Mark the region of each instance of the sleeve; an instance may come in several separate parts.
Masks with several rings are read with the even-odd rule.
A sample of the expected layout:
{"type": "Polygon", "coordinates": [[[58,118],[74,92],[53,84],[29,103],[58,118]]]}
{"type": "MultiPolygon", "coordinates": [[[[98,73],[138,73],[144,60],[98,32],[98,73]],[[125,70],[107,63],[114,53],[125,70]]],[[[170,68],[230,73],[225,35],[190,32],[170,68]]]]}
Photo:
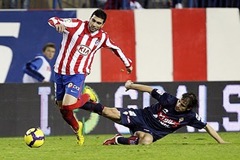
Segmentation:
{"type": "Polygon", "coordinates": [[[36,79],[40,82],[42,82],[43,81],[45,77],[41,74],[38,71],[38,69],[42,66],[43,62],[44,61],[40,58],[35,58],[35,59],[27,63],[26,64],[23,69],[24,73],[25,73],[32,77],[36,79]]]}
{"type": "Polygon", "coordinates": [[[153,89],[151,93],[151,95],[152,97],[160,102],[164,100],[161,99],[164,99],[168,97],[170,95],[166,93],[166,92],[158,90],[159,89],[153,89]]]}
{"type": "Polygon", "coordinates": [[[151,96],[156,99],[158,100],[165,92],[164,91],[160,91],[157,89],[153,89],[151,93],[151,96]]]}
{"type": "Polygon", "coordinates": [[[208,123],[202,122],[202,121],[200,116],[196,113],[194,113],[195,115],[193,119],[192,119],[188,125],[198,129],[203,129],[207,124],[208,123]]]}
{"type": "Polygon", "coordinates": [[[83,22],[82,21],[76,18],[63,18],[55,17],[51,17],[48,21],[48,23],[50,26],[56,28],[54,27],[58,24],[62,24],[66,27],[72,28],[76,27],[79,23],[79,22],[83,22]]]}
{"type": "Polygon", "coordinates": [[[110,48],[115,55],[119,57],[126,67],[128,67],[132,66],[132,62],[131,59],[127,58],[120,48],[116,45],[115,44],[109,37],[108,35],[103,45],[103,47],[105,47],[110,48]]]}

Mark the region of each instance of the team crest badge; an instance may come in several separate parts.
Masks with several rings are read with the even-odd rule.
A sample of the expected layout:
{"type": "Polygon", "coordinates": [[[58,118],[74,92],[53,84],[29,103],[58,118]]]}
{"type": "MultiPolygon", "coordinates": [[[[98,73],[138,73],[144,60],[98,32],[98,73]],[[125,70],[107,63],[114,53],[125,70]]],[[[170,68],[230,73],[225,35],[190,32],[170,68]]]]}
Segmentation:
{"type": "Polygon", "coordinates": [[[98,38],[95,43],[95,47],[96,46],[100,43],[100,40],[98,38]]]}

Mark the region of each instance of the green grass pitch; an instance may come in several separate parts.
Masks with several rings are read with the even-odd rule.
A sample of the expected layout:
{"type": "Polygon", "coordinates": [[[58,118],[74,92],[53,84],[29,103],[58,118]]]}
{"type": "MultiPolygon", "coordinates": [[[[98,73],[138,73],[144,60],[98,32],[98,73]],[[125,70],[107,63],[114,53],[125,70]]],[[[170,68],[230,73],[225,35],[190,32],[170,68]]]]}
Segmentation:
{"type": "Polygon", "coordinates": [[[42,147],[38,148],[29,148],[23,140],[23,137],[0,138],[0,160],[235,160],[240,159],[240,132],[223,132],[218,134],[220,134],[224,140],[230,142],[229,144],[218,144],[206,133],[174,133],[150,145],[145,146],[141,145],[134,145],[130,146],[126,145],[102,146],[102,142],[106,139],[111,137],[114,135],[85,135],[85,144],[79,147],[76,143],[75,136],[46,136],[46,140],[42,147]]]}

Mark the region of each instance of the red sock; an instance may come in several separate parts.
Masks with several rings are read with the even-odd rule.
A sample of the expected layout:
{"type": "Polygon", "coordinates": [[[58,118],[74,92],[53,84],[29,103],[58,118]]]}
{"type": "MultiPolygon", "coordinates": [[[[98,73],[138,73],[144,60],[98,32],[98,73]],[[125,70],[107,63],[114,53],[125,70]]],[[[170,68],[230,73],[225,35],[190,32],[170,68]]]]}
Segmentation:
{"type": "Polygon", "coordinates": [[[73,114],[73,113],[72,109],[73,110],[82,106],[88,101],[90,100],[90,96],[87,94],[82,94],[77,101],[77,102],[71,105],[63,105],[62,108],[64,109],[60,109],[60,111],[64,120],[73,128],[73,130],[77,131],[79,129],[79,125],[77,120],[73,114]]]}
{"type": "Polygon", "coordinates": [[[77,102],[71,105],[62,106],[64,107],[62,108],[69,110],[73,110],[81,107],[87,102],[90,100],[90,96],[87,94],[83,94],[78,98],[77,102]]]}
{"type": "Polygon", "coordinates": [[[64,120],[73,128],[73,130],[77,131],[79,128],[78,122],[76,118],[74,117],[73,112],[72,110],[60,109],[60,111],[64,120]]]}

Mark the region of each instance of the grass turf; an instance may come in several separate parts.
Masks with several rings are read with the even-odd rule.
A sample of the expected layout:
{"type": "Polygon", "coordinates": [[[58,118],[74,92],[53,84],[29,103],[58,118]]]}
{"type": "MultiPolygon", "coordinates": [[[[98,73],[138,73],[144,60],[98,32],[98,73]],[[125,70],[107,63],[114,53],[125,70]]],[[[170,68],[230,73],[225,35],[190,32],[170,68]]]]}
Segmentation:
{"type": "Polygon", "coordinates": [[[0,160],[31,160],[29,159],[38,160],[146,160],[184,160],[204,160],[208,159],[223,160],[234,160],[239,159],[240,155],[239,153],[240,149],[240,132],[222,132],[224,133],[219,133],[225,141],[231,142],[228,144],[218,144],[206,133],[178,133],[172,134],[150,145],[145,146],[139,145],[134,145],[130,146],[126,145],[102,146],[102,142],[106,139],[114,135],[85,135],[85,144],[79,147],[76,143],[75,136],[47,136],[44,145],[39,148],[30,148],[23,142],[23,137],[5,138],[0,138],[0,160]]]}

